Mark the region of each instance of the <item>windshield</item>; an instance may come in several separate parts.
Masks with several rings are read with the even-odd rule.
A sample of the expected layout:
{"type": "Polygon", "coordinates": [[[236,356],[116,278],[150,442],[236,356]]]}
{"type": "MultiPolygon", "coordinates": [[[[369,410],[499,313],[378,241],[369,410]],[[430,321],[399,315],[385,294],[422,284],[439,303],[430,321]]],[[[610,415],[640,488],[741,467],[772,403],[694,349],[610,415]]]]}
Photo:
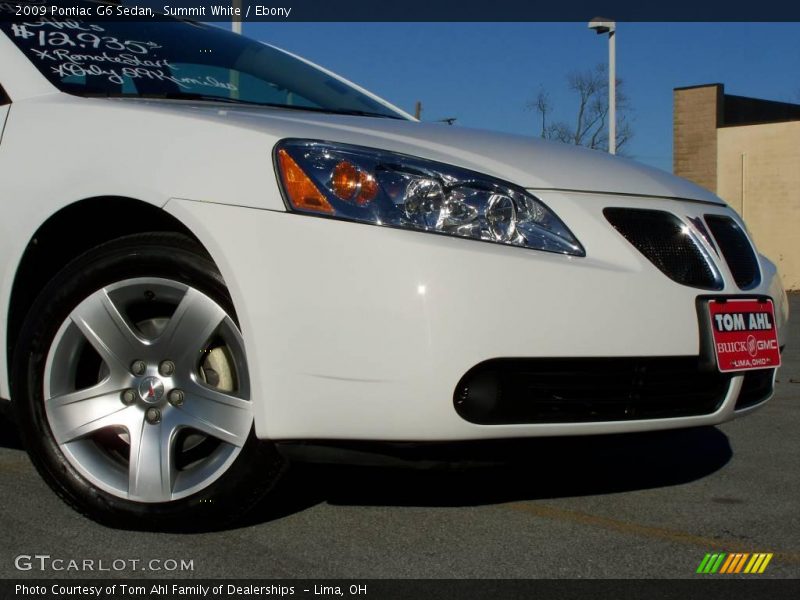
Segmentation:
{"type": "MultiPolygon", "coordinates": [[[[83,96],[118,96],[151,97],[249,103],[307,110],[399,118],[403,116],[349,85],[277,49],[211,25],[161,18],[154,22],[115,22],[30,16],[21,21],[0,21],[0,27],[50,82],[63,92],[83,96]]],[[[92,5],[78,0],[75,4],[92,5]]]]}

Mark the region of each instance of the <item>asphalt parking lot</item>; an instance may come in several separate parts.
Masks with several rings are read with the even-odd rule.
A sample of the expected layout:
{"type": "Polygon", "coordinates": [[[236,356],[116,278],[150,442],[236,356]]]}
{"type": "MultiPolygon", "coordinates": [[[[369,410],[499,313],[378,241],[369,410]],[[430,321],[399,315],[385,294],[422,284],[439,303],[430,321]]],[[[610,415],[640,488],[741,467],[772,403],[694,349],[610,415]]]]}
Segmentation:
{"type": "Polygon", "coordinates": [[[800,578],[800,294],[791,295],[794,318],[774,399],[754,415],[719,427],[653,434],[572,440],[546,440],[498,445],[494,450],[502,463],[491,467],[429,470],[365,467],[301,466],[290,473],[273,505],[261,507],[246,524],[221,532],[175,535],[110,530],[90,522],[63,505],[35,473],[5,417],[0,424],[0,577],[103,577],[282,578],[594,578],[691,577],[707,551],[775,553],[763,577],[800,578]],[[36,554],[69,560],[140,560],[135,569],[106,572],[17,571],[14,557],[36,554]],[[170,560],[192,560],[192,571],[141,570],[143,564],[154,559],[172,567],[170,560]]]}

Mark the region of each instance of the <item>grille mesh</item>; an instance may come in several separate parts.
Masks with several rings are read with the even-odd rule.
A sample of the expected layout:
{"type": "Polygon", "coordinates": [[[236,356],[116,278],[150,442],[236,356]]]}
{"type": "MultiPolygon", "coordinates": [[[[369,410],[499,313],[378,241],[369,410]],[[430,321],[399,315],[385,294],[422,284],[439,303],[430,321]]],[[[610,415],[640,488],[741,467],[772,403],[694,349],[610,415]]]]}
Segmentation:
{"type": "Polygon", "coordinates": [[[591,358],[513,359],[495,359],[479,364],[468,372],[459,383],[454,393],[454,406],[459,415],[470,422],[483,424],[597,422],[671,418],[711,414],[720,407],[729,389],[731,375],[704,368],[699,357],[591,358]]]}
{"type": "Polygon", "coordinates": [[[760,403],[766,399],[773,391],[773,383],[774,369],[762,369],[745,372],[744,379],[741,391],[734,408],[738,410],[750,407],[760,403]]]}
{"type": "Polygon", "coordinates": [[[618,231],[651,262],[669,278],[681,284],[702,289],[715,290],[722,289],[722,283],[716,276],[712,267],[692,236],[686,233],[685,225],[674,215],[664,211],[647,209],[607,208],[603,211],[608,221],[618,231]]]}
{"type": "Polygon", "coordinates": [[[743,290],[752,289],[760,283],[760,273],[757,259],[745,233],[734,220],[729,217],[721,215],[710,215],[706,214],[705,220],[722,253],[739,288],[743,290]]]}

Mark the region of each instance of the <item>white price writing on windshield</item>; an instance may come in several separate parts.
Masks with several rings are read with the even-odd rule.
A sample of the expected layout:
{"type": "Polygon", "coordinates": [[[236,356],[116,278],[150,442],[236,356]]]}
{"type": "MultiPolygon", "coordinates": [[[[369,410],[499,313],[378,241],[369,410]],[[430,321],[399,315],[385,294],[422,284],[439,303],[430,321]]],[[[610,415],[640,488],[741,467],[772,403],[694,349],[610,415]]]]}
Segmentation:
{"type": "Polygon", "coordinates": [[[83,32],[75,35],[62,31],[50,31],[40,30],[38,34],[38,44],[43,47],[49,46],[58,47],[65,46],[84,49],[101,49],[120,52],[124,51],[136,54],[146,54],[152,49],[161,48],[158,44],[151,42],[144,42],[132,40],[126,40],[122,41],[110,36],[99,36],[94,33],[83,32]]]}
{"type": "Polygon", "coordinates": [[[18,37],[23,39],[27,39],[31,37],[35,36],[35,34],[27,29],[25,25],[12,24],[11,28],[13,33],[15,37],[18,37]]]}

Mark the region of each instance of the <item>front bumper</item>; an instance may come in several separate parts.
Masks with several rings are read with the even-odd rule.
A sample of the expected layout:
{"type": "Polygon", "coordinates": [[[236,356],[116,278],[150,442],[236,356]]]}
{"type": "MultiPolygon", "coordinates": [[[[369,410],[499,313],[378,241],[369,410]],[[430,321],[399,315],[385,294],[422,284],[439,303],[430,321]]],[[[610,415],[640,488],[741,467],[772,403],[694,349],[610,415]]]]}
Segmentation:
{"type": "MultiPolygon", "coordinates": [[[[496,358],[621,357],[698,356],[700,346],[696,298],[709,292],[676,284],[655,268],[608,224],[601,214],[606,206],[657,208],[688,216],[711,213],[730,214],[726,207],[680,201],[554,192],[536,192],[570,227],[588,251],[584,259],[455,238],[277,212],[174,199],[165,207],[194,232],[216,260],[231,291],[245,339],[251,375],[257,435],[273,439],[329,439],[421,441],[592,434],[663,429],[713,424],[732,419],[744,377],[734,376],[720,406],[710,414],[673,418],[594,422],[482,425],[466,421],[454,410],[453,395],[458,382],[474,365],[496,358]]],[[[762,260],[762,281],[756,289],[740,292],[722,265],[725,287],[719,295],[772,296],[782,344],[788,307],[773,265],[762,260]]]]}

